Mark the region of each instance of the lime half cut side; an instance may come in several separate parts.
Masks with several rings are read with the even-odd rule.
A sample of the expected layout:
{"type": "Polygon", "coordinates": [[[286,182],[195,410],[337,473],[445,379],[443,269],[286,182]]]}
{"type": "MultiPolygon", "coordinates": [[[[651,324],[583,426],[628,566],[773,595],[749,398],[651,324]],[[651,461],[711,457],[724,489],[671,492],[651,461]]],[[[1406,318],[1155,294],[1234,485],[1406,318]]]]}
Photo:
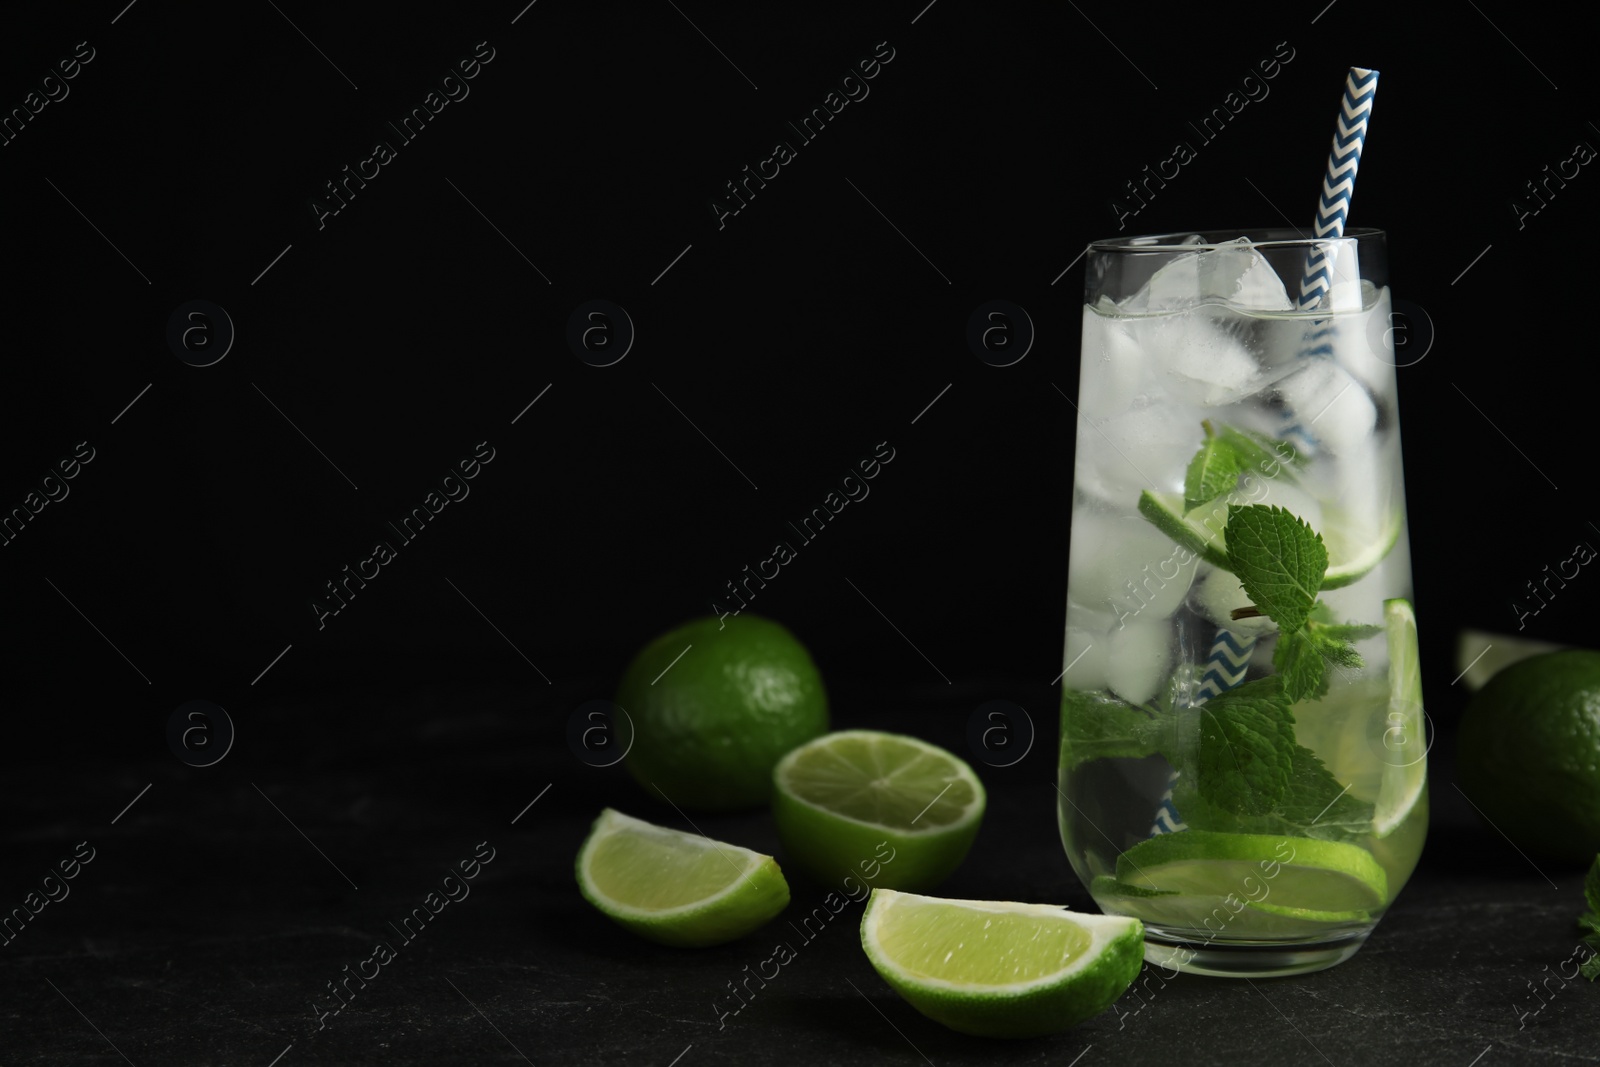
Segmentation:
{"type": "Polygon", "coordinates": [[[1132,918],[1071,912],[1060,906],[994,901],[953,900],[875,889],[862,918],[861,939],[868,958],[883,979],[921,1013],[958,1032],[989,1037],[1030,1037],[1059,1032],[1102,1012],[1126,990],[1141,969],[1144,948],[1142,923],[1132,918]]]}
{"type": "Polygon", "coordinates": [[[1116,880],[1141,889],[1170,891],[1181,895],[1214,898],[1255,897],[1263,885],[1266,889],[1260,899],[1276,906],[1322,912],[1368,911],[1382,906],[1387,900],[1387,877],[1371,853],[1353,844],[1311,838],[1189,830],[1158,836],[1142,841],[1119,856],[1116,880]]]}
{"type": "Polygon", "coordinates": [[[1373,833],[1378,837],[1386,837],[1400,826],[1416,806],[1426,785],[1426,739],[1415,615],[1409,601],[1402,597],[1384,601],[1386,635],[1389,658],[1389,705],[1382,742],[1383,765],[1380,789],[1375,804],[1373,833]]]}
{"type": "Polygon", "coordinates": [[[791,896],[785,879],[773,857],[694,834],[655,825],[606,808],[596,820],[576,859],[577,882],[585,899],[618,924],[647,939],[674,946],[700,947],[719,944],[739,938],[772,920],[787,904],[791,896]]]}
{"type": "MultiPolygon", "coordinates": [[[[1387,514],[1378,530],[1360,528],[1331,508],[1324,511],[1323,528],[1317,531],[1322,537],[1330,559],[1321,584],[1322,589],[1332,589],[1351,584],[1372,570],[1395,547],[1404,525],[1404,514],[1398,509],[1387,514]]],[[[1187,511],[1183,509],[1183,494],[1145,490],[1137,504],[1141,515],[1174,541],[1201,556],[1209,563],[1230,571],[1224,531],[1228,509],[1222,497],[1187,511]]]]}
{"type": "Polygon", "coordinates": [[[775,767],[773,812],[786,857],[820,881],[833,882],[848,874],[867,878],[877,887],[920,890],[936,884],[960,865],[975,837],[986,805],[986,791],[969,765],[942,748],[911,737],[865,730],[831,732],[792,751],[775,767]]]}

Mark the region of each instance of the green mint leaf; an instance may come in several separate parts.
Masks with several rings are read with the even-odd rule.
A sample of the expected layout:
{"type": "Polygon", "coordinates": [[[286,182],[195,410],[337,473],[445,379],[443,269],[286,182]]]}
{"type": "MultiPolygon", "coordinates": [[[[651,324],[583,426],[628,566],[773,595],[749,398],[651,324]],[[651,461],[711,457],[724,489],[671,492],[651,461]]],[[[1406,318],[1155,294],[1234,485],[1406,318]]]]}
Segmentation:
{"type": "Polygon", "coordinates": [[[1317,593],[1329,562],[1321,537],[1307,523],[1281,507],[1251,505],[1231,509],[1224,535],[1231,567],[1255,605],[1278,624],[1281,635],[1295,632],[1306,623],[1317,597],[1317,593]]]}
{"type": "Polygon", "coordinates": [[[1330,634],[1320,626],[1301,631],[1307,634],[1320,655],[1331,666],[1353,670],[1357,670],[1365,666],[1363,658],[1348,641],[1330,634]]]}
{"type": "Polygon", "coordinates": [[[1153,716],[1149,711],[1107,695],[1094,695],[1063,689],[1062,706],[1060,766],[1067,771],[1089,760],[1105,758],[1141,758],[1162,753],[1164,736],[1171,732],[1169,720],[1153,716]]]}
{"type": "Polygon", "coordinates": [[[1199,741],[1196,761],[1197,787],[1208,803],[1235,813],[1258,815],[1272,811],[1288,790],[1295,744],[1293,720],[1278,676],[1271,676],[1238,686],[1213,698],[1200,707],[1199,741]]]}
{"type": "Polygon", "coordinates": [[[1174,805],[1190,828],[1237,833],[1283,835],[1345,841],[1356,840],[1372,833],[1373,804],[1353,798],[1309,748],[1295,744],[1291,750],[1291,770],[1288,787],[1278,802],[1269,811],[1255,815],[1233,811],[1208,802],[1187,773],[1181,774],[1174,786],[1174,805]]]}
{"type": "Polygon", "coordinates": [[[1328,692],[1327,673],[1323,655],[1306,628],[1280,635],[1273,656],[1274,667],[1282,681],[1284,695],[1291,704],[1319,699],[1328,692]]]}
{"type": "Polygon", "coordinates": [[[1578,924],[1583,928],[1589,931],[1585,938],[1600,941],[1600,915],[1593,912],[1587,912],[1579,917],[1578,924]]]}
{"type": "Polygon", "coordinates": [[[1250,430],[1241,430],[1224,425],[1219,435],[1224,442],[1238,454],[1248,467],[1252,467],[1268,478],[1286,477],[1290,482],[1295,481],[1291,468],[1303,466],[1307,458],[1297,452],[1290,444],[1250,430]]]}
{"type": "Polygon", "coordinates": [[[1184,510],[1188,512],[1235,489],[1241,473],[1249,468],[1249,463],[1225,439],[1215,436],[1208,421],[1202,423],[1206,433],[1205,441],[1189,464],[1186,472],[1184,510]]]}
{"type": "Polygon", "coordinates": [[[1593,981],[1600,976],[1600,953],[1593,954],[1581,965],[1580,970],[1581,975],[1588,980],[1593,981]]]}
{"type": "Polygon", "coordinates": [[[1600,855],[1597,855],[1586,876],[1584,885],[1585,897],[1590,913],[1600,913],[1600,855]]]}

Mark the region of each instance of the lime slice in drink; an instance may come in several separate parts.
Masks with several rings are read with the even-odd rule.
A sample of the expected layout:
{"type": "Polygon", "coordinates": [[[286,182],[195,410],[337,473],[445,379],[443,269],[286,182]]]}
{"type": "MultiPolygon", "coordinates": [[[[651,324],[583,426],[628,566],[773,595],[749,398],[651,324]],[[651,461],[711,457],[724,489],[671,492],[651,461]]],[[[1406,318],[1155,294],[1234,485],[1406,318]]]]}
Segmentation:
{"type": "Polygon", "coordinates": [[[977,833],[986,804],[985,789],[968,764],[943,749],[911,737],[857,729],[831,733],[792,750],[775,767],[773,812],[786,857],[818,880],[831,883],[848,874],[867,878],[879,887],[913,889],[931,887],[952,872],[964,858],[977,833]]]}
{"type": "Polygon", "coordinates": [[[1382,775],[1374,812],[1374,835],[1381,838],[1395,831],[1416,806],[1425,786],[1427,741],[1425,732],[1415,616],[1410,602],[1402,597],[1384,601],[1387,646],[1389,655],[1389,705],[1382,742],[1382,775]]]}
{"type": "Polygon", "coordinates": [[[1126,990],[1142,968],[1143,925],[1134,918],[1077,913],[1052,905],[942,899],[875,888],[862,918],[862,945],[873,966],[884,980],[922,1014],[958,1032],[988,1037],[1030,1037],[1059,1032],[1102,1012],[1126,990]]]}
{"type": "Polygon", "coordinates": [[[1371,922],[1371,914],[1365,910],[1336,912],[1275,905],[1264,900],[1260,902],[1248,902],[1247,906],[1257,912],[1279,918],[1288,922],[1305,924],[1320,929],[1330,924],[1359,923],[1371,922]]]}
{"type": "Polygon", "coordinates": [[[1227,557],[1223,532],[1227,517],[1227,506],[1219,499],[1185,512],[1183,494],[1145,490],[1141,494],[1138,506],[1140,514],[1175,542],[1203,557],[1209,564],[1231,570],[1227,557]]]}
{"type": "Polygon", "coordinates": [[[1298,837],[1189,830],[1150,838],[1122,853],[1117,862],[1117,880],[1136,887],[1171,891],[1184,895],[1224,898],[1231,894],[1242,900],[1256,894],[1255,886],[1267,886],[1273,906],[1336,912],[1371,910],[1385,903],[1387,888],[1385,871],[1368,851],[1347,843],[1298,837]]]}
{"type": "Polygon", "coordinates": [[[575,870],[581,893],[591,904],[618,924],[650,940],[669,945],[698,947],[720,944],[748,934],[778,915],[790,900],[789,888],[773,857],[692,834],[655,825],[606,808],[596,820],[576,859],[575,870]]]}
{"type": "MultiPolygon", "coordinates": [[[[1352,521],[1338,510],[1325,506],[1319,533],[1328,552],[1329,564],[1321,584],[1321,589],[1332,589],[1351,584],[1372,570],[1395,546],[1403,526],[1403,514],[1397,510],[1386,517],[1380,530],[1372,530],[1352,521]]],[[[1231,571],[1226,551],[1225,530],[1228,508],[1221,497],[1189,511],[1183,511],[1183,494],[1145,490],[1141,494],[1138,506],[1141,515],[1177,543],[1202,556],[1207,562],[1231,571]]]]}
{"type": "Polygon", "coordinates": [[[1496,673],[1514,663],[1541,654],[1560,650],[1569,646],[1477,630],[1464,630],[1458,639],[1456,667],[1460,679],[1469,691],[1481,689],[1496,673]]]}
{"type": "Polygon", "coordinates": [[[1127,896],[1144,898],[1177,895],[1171,891],[1144,888],[1120,882],[1112,875],[1102,875],[1093,879],[1090,888],[1091,895],[1098,897],[1102,895],[1111,896],[1127,896]]]}
{"type": "Polygon", "coordinates": [[[1092,890],[1097,902],[1108,912],[1138,918],[1152,930],[1177,932],[1195,930],[1247,940],[1287,938],[1328,933],[1329,926],[1370,923],[1370,913],[1364,910],[1332,912],[1273,904],[1273,883],[1258,869],[1231,889],[1229,895],[1158,892],[1122,883],[1108,876],[1096,879],[1092,890]],[[1248,900],[1249,895],[1259,895],[1260,900],[1248,900]]]}

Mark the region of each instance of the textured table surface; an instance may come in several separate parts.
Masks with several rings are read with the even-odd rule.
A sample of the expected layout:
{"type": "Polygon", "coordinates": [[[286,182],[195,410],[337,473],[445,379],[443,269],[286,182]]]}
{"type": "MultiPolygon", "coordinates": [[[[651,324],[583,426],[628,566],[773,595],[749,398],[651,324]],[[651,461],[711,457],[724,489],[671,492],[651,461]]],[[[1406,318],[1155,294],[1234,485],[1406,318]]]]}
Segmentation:
{"type": "MultiPolygon", "coordinates": [[[[382,698],[345,692],[277,706],[240,727],[251,742],[208,770],[188,769],[169,754],[9,774],[5,907],[14,906],[83,839],[95,850],[61,899],[47,905],[8,943],[0,976],[0,1064],[32,1064],[465,1064],[948,1063],[1419,1063],[1457,1066],[1600,1061],[1600,989],[1557,977],[1576,943],[1582,872],[1534,866],[1479,822],[1452,783],[1446,742],[1434,750],[1432,830],[1420,869],[1369,943],[1348,963],[1316,975],[1250,982],[1179,976],[1056,1038],[994,1043],[951,1033],[914,1012],[878,979],[858,946],[859,904],[804,941],[783,923],[820,904],[830,888],[793,878],[790,911],[772,926],[734,944],[701,951],[672,950],[637,940],[589,909],[575,889],[571,862],[592,818],[605,805],[680,826],[678,813],[648,800],[621,769],[584,766],[561,740],[568,707],[542,690],[466,686],[382,698]],[[492,861],[408,943],[390,927],[446,885],[447,867],[492,850],[492,861]],[[797,954],[740,1013],[725,1015],[728,989],[784,939],[797,954]],[[337,1015],[327,991],[383,939],[396,953],[337,1015]]],[[[1029,755],[1009,768],[977,765],[991,793],[984,829],[964,866],[939,891],[947,896],[1051,901],[1092,908],[1064,859],[1054,823],[1052,690],[995,684],[981,692],[846,692],[835,699],[835,725],[904,729],[964,753],[967,714],[986,698],[1007,697],[1028,709],[1040,732],[1029,755]]],[[[694,817],[706,833],[781,856],[769,814],[694,817]]]]}

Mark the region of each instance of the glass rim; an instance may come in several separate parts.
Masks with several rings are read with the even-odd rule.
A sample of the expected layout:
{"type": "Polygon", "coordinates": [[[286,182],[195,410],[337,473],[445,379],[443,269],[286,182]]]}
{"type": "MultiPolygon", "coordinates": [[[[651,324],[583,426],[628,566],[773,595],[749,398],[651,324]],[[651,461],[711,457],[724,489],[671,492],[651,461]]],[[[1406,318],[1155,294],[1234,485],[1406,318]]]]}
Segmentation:
{"type": "Polygon", "coordinates": [[[1248,248],[1282,248],[1326,246],[1344,241],[1367,239],[1381,239],[1387,235],[1382,228],[1360,226],[1347,228],[1342,237],[1309,237],[1299,230],[1286,226],[1226,230],[1184,231],[1091,241],[1086,250],[1098,253],[1174,253],[1204,251],[1236,245],[1240,237],[1248,238],[1248,248]],[[1197,234],[1203,240],[1199,243],[1182,243],[1197,234]]]}

